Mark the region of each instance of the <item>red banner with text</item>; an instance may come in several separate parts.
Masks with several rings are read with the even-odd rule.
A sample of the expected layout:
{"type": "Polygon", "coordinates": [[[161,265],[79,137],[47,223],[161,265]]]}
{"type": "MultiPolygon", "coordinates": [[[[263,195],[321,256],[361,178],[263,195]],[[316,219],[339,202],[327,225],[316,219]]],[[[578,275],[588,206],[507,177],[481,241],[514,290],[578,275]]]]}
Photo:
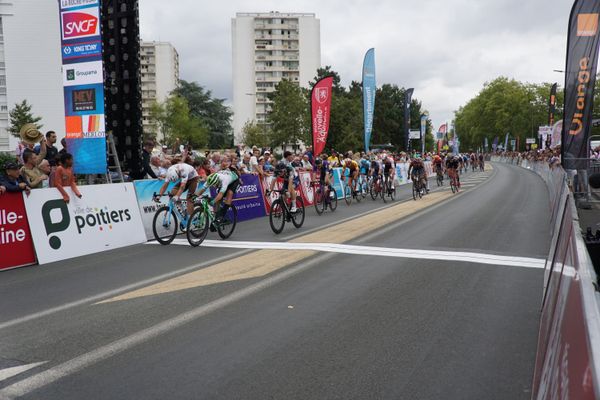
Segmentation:
{"type": "Polygon", "coordinates": [[[311,116],[313,140],[313,150],[314,156],[317,156],[323,152],[326,144],[329,128],[330,116],[331,98],[333,81],[333,77],[329,76],[321,79],[314,86],[311,92],[311,116]]]}
{"type": "Polygon", "coordinates": [[[20,193],[5,193],[0,196],[0,270],[33,264],[36,261],[32,238],[29,227],[22,194],[20,193]]]}

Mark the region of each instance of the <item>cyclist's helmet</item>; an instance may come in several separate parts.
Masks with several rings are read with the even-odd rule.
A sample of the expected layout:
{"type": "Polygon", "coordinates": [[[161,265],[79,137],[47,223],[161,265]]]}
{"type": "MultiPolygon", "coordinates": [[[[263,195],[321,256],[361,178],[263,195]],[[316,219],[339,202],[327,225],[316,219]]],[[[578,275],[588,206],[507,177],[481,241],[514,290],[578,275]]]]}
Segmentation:
{"type": "Polygon", "coordinates": [[[276,174],[281,174],[285,172],[287,168],[286,164],[282,161],[279,161],[276,166],[275,170],[276,174]]]}
{"type": "Polygon", "coordinates": [[[206,185],[210,187],[215,186],[217,186],[219,182],[220,181],[218,176],[217,173],[213,173],[209,175],[206,182],[206,185]]]}
{"type": "Polygon", "coordinates": [[[323,161],[322,159],[317,157],[316,159],[315,157],[315,164],[317,167],[321,166],[323,161]]]}
{"type": "Polygon", "coordinates": [[[165,180],[168,182],[175,182],[179,180],[180,178],[176,169],[174,168],[169,168],[165,177],[165,180]]]}

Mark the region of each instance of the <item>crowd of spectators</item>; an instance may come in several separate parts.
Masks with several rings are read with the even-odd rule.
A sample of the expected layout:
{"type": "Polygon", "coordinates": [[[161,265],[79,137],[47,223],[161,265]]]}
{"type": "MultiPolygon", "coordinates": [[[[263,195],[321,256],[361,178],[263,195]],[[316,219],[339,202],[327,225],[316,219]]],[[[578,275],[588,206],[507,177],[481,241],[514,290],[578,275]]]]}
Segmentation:
{"type": "Polygon", "coordinates": [[[77,188],[75,176],[72,171],[73,157],[67,151],[66,139],[61,140],[62,150],[56,148],[57,136],[54,131],[48,131],[44,136],[33,124],[27,124],[20,130],[21,140],[17,147],[15,160],[7,162],[4,166],[5,173],[0,178],[0,195],[7,192],[24,192],[28,194],[34,189],[53,187],[57,188],[66,203],[71,199],[63,187],[70,187],[75,195],[81,198],[81,194],[77,188]]]}

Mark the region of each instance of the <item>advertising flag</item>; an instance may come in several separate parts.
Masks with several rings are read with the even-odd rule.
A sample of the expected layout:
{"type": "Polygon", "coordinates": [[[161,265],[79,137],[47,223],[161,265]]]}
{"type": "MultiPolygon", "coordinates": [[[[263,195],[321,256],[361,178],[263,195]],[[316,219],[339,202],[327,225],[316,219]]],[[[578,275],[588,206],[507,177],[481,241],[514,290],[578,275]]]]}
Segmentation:
{"type": "Polygon", "coordinates": [[[576,0],[572,8],[569,21],[565,78],[564,120],[562,132],[562,161],[564,169],[583,169],[586,165],[584,160],[577,161],[576,159],[584,159],[588,157],[587,143],[592,123],[593,98],[598,58],[598,51],[600,35],[599,25],[600,9],[600,0],[576,0]]]}
{"type": "Polygon", "coordinates": [[[105,115],[104,104],[104,75],[103,70],[100,19],[100,5],[98,0],[59,0],[59,12],[60,16],[62,68],[65,116],[65,127],[67,147],[73,157],[75,174],[105,174],[107,170],[105,115]]]}
{"type": "Polygon", "coordinates": [[[556,101],[557,83],[554,83],[551,87],[549,102],[549,121],[548,125],[551,126],[553,125],[555,121],[554,122],[556,107],[556,101]]]}
{"type": "Polygon", "coordinates": [[[499,140],[499,138],[500,137],[496,136],[493,141],[492,146],[492,150],[495,152],[497,148],[499,140]]]}
{"type": "Polygon", "coordinates": [[[484,151],[487,152],[489,147],[488,146],[488,139],[486,136],[484,139],[484,151]]]}
{"type": "Polygon", "coordinates": [[[509,137],[509,133],[506,133],[505,137],[505,141],[503,149],[505,151],[509,150],[508,149],[508,143],[509,137]]]}
{"type": "Polygon", "coordinates": [[[445,135],[447,132],[447,124],[442,124],[439,128],[437,132],[437,140],[443,140],[445,135]]]}
{"type": "Polygon", "coordinates": [[[322,153],[325,147],[329,130],[330,118],[331,99],[333,82],[333,76],[329,76],[319,80],[312,89],[311,94],[311,114],[313,141],[313,149],[315,157],[322,153]]]}
{"type": "Polygon", "coordinates": [[[421,144],[421,154],[424,155],[425,151],[426,127],[427,129],[427,118],[428,118],[427,114],[423,114],[421,115],[420,124],[421,144]]]}
{"type": "Polygon", "coordinates": [[[405,140],[406,149],[408,150],[410,141],[409,142],[410,126],[410,111],[412,96],[414,91],[413,87],[405,90],[405,103],[404,118],[405,140]]]}
{"type": "Polygon", "coordinates": [[[368,153],[372,131],[373,119],[375,102],[376,88],[376,81],[375,66],[374,49],[372,48],[367,51],[364,58],[362,76],[363,100],[364,132],[364,141],[365,151],[368,153]]]}

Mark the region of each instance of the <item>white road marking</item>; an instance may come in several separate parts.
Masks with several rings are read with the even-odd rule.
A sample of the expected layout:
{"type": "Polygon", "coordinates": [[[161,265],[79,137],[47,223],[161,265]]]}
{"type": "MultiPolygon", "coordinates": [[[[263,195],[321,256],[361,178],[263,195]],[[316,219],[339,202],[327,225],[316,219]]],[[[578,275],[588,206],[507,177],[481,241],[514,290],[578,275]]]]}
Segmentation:
{"type": "Polygon", "coordinates": [[[23,365],[12,367],[7,368],[0,370],[0,382],[10,378],[24,372],[46,363],[48,362],[46,361],[40,362],[23,365]]]}
{"type": "MultiPolygon", "coordinates": [[[[307,250],[371,256],[377,256],[429,260],[476,263],[481,264],[543,269],[547,260],[538,258],[505,256],[492,254],[468,252],[407,249],[389,248],[330,243],[263,242],[245,241],[233,241],[205,240],[200,246],[207,247],[246,249],[291,250],[307,250]]],[[[175,239],[171,244],[184,245],[189,245],[186,239],[175,239]]]]}

